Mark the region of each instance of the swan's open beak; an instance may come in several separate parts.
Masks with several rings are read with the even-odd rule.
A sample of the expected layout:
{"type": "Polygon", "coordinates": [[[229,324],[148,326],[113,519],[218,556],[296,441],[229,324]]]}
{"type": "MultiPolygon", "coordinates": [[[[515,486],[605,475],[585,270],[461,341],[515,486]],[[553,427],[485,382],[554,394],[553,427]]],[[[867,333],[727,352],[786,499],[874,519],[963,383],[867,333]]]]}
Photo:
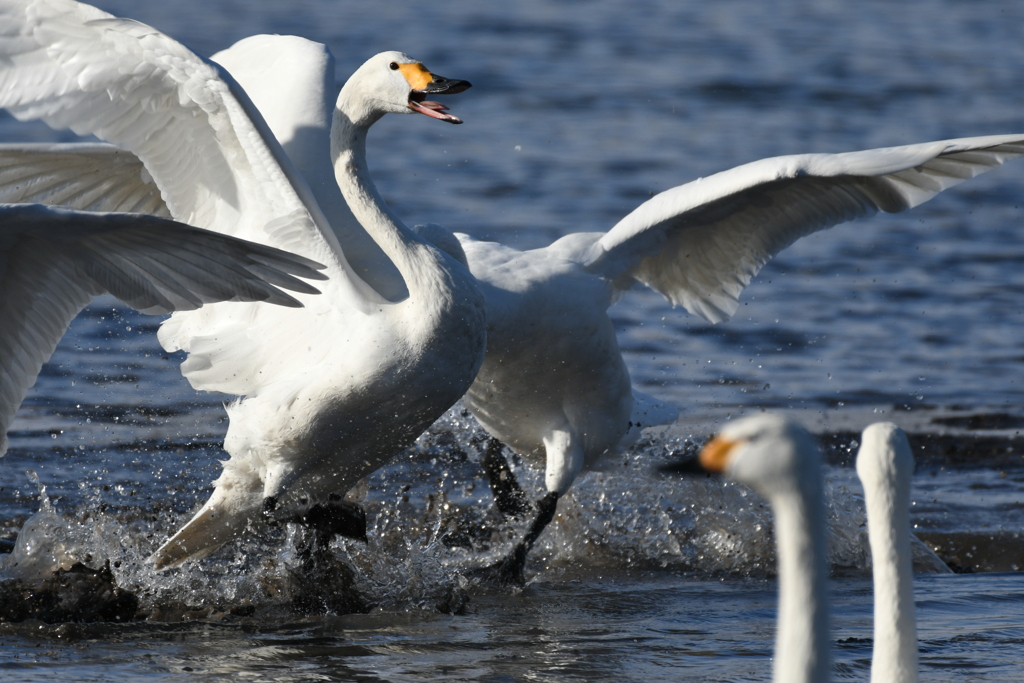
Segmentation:
{"type": "Polygon", "coordinates": [[[422,64],[403,64],[400,68],[412,88],[409,98],[408,106],[415,111],[436,119],[459,125],[463,121],[456,116],[448,113],[448,108],[440,103],[426,100],[426,95],[443,95],[456,94],[464,91],[471,87],[470,83],[464,80],[450,79],[430,73],[422,64]]]}

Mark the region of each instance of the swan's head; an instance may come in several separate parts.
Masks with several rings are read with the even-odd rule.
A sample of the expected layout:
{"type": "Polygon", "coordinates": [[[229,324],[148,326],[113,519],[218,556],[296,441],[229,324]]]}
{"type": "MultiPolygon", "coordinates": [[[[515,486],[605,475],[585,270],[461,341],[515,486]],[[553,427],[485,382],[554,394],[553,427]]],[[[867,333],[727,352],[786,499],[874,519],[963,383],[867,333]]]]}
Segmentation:
{"type": "Polygon", "coordinates": [[[711,472],[721,472],[733,480],[747,484],[769,499],[782,492],[792,492],[806,484],[811,484],[820,478],[820,455],[812,436],[797,423],[782,415],[768,413],[738,420],[729,424],[715,437],[704,446],[699,456],[699,462],[704,469],[711,472]]]}
{"type": "Polygon", "coordinates": [[[432,73],[421,63],[400,52],[391,51],[378,54],[367,61],[353,74],[342,89],[338,102],[338,108],[347,113],[354,123],[368,125],[387,113],[420,113],[433,118],[455,124],[462,123],[461,119],[449,113],[447,107],[440,103],[427,100],[428,96],[460,93],[472,86],[468,81],[445,78],[432,73]]]}
{"type": "Polygon", "coordinates": [[[856,461],[856,471],[865,488],[874,487],[880,490],[892,490],[909,491],[914,465],[914,459],[906,434],[896,424],[885,422],[872,424],[864,430],[856,461]]]}

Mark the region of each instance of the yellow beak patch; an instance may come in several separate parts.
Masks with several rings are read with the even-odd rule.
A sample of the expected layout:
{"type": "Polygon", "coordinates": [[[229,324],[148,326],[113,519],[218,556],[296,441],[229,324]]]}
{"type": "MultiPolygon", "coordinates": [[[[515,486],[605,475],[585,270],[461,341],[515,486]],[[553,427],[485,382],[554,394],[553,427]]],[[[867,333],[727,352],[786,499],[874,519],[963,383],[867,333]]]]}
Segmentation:
{"type": "Polygon", "coordinates": [[[699,461],[702,467],[711,472],[724,472],[728,463],[730,453],[734,447],[742,442],[728,439],[719,435],[714,438],[705,444],[699,455],[699,461]]]}
{"type": "Polygon", "coordinates": [[[413,90],[421,90],[425,89],[433,79],[433,76],[420,62],[408,64],[400,64],[399,70],[405,78],[413,90]]]}

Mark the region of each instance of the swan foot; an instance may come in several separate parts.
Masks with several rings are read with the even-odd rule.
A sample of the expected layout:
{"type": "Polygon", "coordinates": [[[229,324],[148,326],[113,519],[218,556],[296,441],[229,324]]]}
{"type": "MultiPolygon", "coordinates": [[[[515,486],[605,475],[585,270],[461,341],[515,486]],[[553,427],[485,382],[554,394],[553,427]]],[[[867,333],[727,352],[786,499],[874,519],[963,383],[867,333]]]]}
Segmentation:
{"type": "Polygon", "coordinates": [[[467,572],[467,577],[475,584],[480,585],[484,584],[502,587],[525,587],[526,583],[525,576],[525,564],[528,552],[525,543],[518,543],[510,554],[496,563],[488,566],[474,569],[467,572]]]}
{"type": "Polygon", "coordinates": [[[537,502],[538,514],[522,541],[516,545],[510,554],[500,561],[492,565],[471,571],[469,577],[479,583],[489,583],[504,587],[522,587],[526,586],[525,573],[525,564],[529,552],[542,532],[553,519],[557,507],[558,493],[550,492],[537,502]]]}
{"type": "Polygon", "coordinates": [[[326,549],[335,535],[367,542],[365,511],[358,505],[346,501],[336,494],[331,494],[327,502],[316,504],[286,521],[302,525],[309,530],[299,548],[300,555],[306,546],[326,549]]]}
{"type": "Polygon", "coordinates": [[[300,561],[298,567],[290,571],[293,609],[302,614],[334,614],[367,613],[373,607],[356,588],[356,573],[348,563],[330,551],[330,541],[337,535],[367,542],[365,511],[358,505],[344,501],[340,495],[331,494],[327,502],[317,504],[285,521],[302,525],[306,530],[296,548],[296,554],[300,561]]]}
{"type": "Polygon", "coordinates": [[[481,463],[488,478],[497,508],[504,515],[519,518],[529,513],[533,509],[502,452],[504,445],[497,439],[491,437],[486,448],[481,463]]]}

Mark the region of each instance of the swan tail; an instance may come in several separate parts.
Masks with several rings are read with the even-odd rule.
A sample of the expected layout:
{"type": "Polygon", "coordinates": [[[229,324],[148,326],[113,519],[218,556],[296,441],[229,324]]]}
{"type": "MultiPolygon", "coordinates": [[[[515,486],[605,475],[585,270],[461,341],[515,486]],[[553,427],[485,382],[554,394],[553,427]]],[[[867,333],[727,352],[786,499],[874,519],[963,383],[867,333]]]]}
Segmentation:
{"type": "Polygon", "coordinates": [[[211,502],[206,504],[190,521],[153,553],[148,560],[158,570],[164,570],[178,566],[188,560],[199,560],[206,557],[227,542],[240,535],[250,522],[250,515],[232,513],[211,502]]]}

